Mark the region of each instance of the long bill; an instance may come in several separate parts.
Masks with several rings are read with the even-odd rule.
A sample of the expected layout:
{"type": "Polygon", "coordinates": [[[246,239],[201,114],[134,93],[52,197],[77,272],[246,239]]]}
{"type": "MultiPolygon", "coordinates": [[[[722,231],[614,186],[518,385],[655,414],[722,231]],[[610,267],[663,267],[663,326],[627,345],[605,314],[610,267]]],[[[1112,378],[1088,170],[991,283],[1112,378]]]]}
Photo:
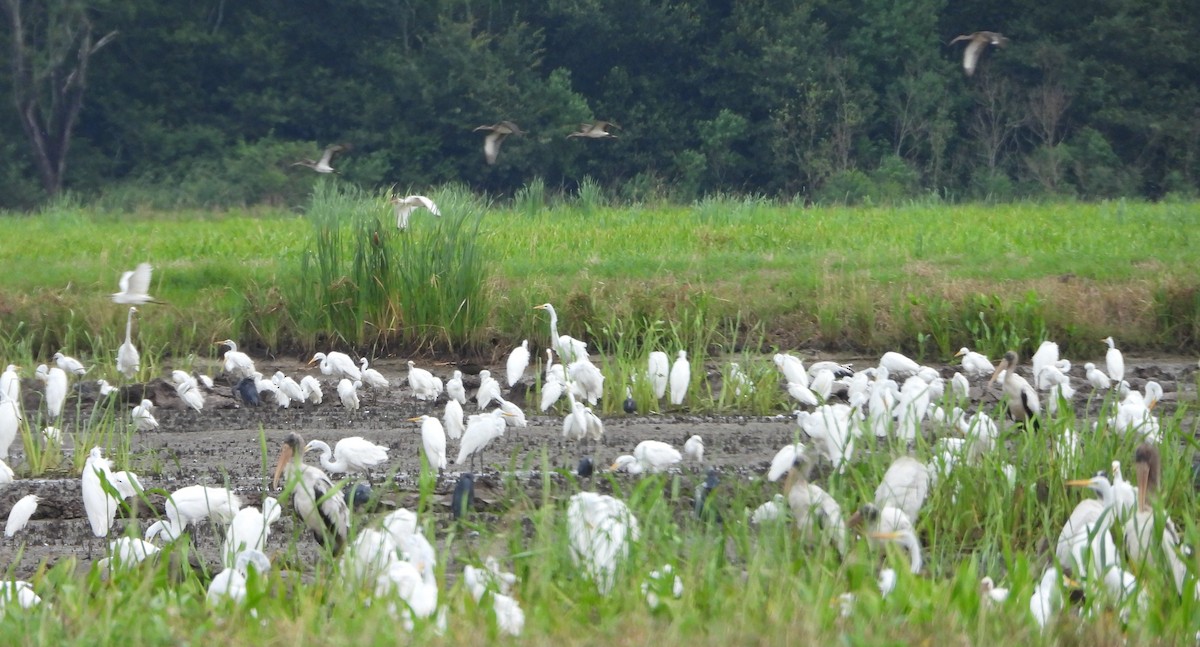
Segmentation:
{"type": "Polygon", "coordinates": [[[988,382],[988,385],[991,385],[997,378],[1001,372],[1003,372],[1009,368],[1009,363],[1007,359],[1003,359],[997,366],[988,382]]]}
{"type": "Polygon", "coordinates": [[[1074,480],[1069,480],[1065,482],[1065,485],[1073,487],[1091,487],[1091,479],[1076,479],[1074,480]]]}
{"type": "Polygon", "coordinates": [[[280,456],[273,476],[272,487],[274,489],[278,488],[281,475],[290,461],[291,461],[294,455],[294,451],[290,444],[285,444],[280,451],[280,456]]]}

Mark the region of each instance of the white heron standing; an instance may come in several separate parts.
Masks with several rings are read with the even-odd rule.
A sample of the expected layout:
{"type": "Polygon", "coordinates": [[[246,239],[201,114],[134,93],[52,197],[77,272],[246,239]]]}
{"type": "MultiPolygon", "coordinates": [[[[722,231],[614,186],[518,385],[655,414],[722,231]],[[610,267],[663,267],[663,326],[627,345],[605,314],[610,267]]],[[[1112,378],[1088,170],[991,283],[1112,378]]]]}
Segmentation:
{"type": "Polygon", "coordinates": [[[687,354],[685,350],[680,350],[670,372],[670,382],[669,399],[671,404],[678,406],[682,404],[686,397],[691,377],[691,372],[690,363],[687,358],[687,354]]]}
{"type": "Polygon", "coordinates": [[[320,452],[320,465],[329,473],[354,473],[369,474],[370,470],[386,463],[388,459],[388,448],[378,445],[359,436],[353,436],[340,439],[332,450],[325,441],[315,440],[309,441],[304,451],[315,450],[320,452]]]}
{"type": "Polygon", "coordinates": [[[140,367],[140,354],[134,345],[131,338],[132,328],[132,320],[134,315],[137,311],[137,307],[130,307],[127,316],[127,323],[125,339],[118,349],[117,360],[117,370],[127,379],[133,379],[136,375],[140,367]]]}
{"type": "Polygon", "coordinates": [[[530,361],[530,353],[528,349],[528,339],[522,341],[521,345],[513,349],[509,355],[506,364],[506,372],[507,382],[510,387],[514,386],[522,377],[530,361]]]}
{"type": "MultiPolygon", "coordinates": [[[[409,422],[421,422],[420,430],[422,441],[422,446],[431,472],[436,472],[447,467],[446,444],[446,433],[442,424],[437,418],[427,415],[423,415],[407,419],[409,422]]],[[[461,416],[459,422],[461,427],[461,416]]]]}

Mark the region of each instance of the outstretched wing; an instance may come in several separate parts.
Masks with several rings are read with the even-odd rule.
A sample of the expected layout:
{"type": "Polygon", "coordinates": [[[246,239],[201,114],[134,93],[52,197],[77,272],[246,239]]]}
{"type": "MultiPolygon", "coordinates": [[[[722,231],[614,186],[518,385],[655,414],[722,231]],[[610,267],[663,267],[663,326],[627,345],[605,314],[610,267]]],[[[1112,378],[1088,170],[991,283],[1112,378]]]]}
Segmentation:
{"type": "Polygon", "coordinates": [[[148,294],[151,280],[152,266],[148,263],[140,263],[132,273],[127,273],[128,277],[128,285],[124,285],[124,276],[122,282],[122,287],[127,293],[132,294],[144,295],[148,294]]]}
{"type": "Polygon", "coordinates": [[[970,41],[964,51],[963,66],[965,73],[969,76],[973,75],[980,55],[987,43],[986,39],[976,38],[970,41]]]}
{"type": "Polygon", "coordinates": [[[485,137],[484,146],[485,158],[488,165],[493,165],[497,160],[501,142],[506,135],[497,130],[494,130],[485,137]]]}

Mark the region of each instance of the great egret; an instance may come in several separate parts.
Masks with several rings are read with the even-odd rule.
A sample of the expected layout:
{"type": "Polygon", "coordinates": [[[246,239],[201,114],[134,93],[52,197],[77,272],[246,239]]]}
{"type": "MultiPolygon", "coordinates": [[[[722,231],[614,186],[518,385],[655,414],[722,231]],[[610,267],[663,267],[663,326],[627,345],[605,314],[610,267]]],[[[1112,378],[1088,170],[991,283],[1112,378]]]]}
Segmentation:
{"type": "Polygon", "coordinates": [[[973,75],[982,52],[989,45],[1004,47],[1008,42],[1008,38],[997,32],[987,31],[978,31],[970,34],[960,35],[949,41],[951,45],[961,41],[967,41],[967,45],[964,51],[962,64],[965,74],[969,77],[973,75]]]}
{"type": "Polygon", "coordinates": [[[132,271],[123,272],[119,284],[120,291],[111,295],[113,302],[119,304],[142,305],[149,302],[156,302],[148,293],[151,281],[152,267],[150,263],[141,263],[132,271]]]}
{"type": "Polygon", "coordinates": [[[336,351],[332,351],[327,354],[322,352],[315,353],[313,357],[307,364],[311,365],[317,362],[321,373],[336,378],[346,378],[352,380],[361,380],[361,369],[347,354],[336,351]]]}
{"type": "Polygon", "coordinates": [[[423,208],[427,210],[435,216],[439,217],[442,215],[437,205],[428,197],[421,195],[410,195],[402,198],[397,195],[391,199],[394,209],[394,213],[397,223],[397,228],[402,231],[407,229],[412,212],[419,208],[423,208]]]}
{"type": "Polygon", "coordinates": [[[323,174],[338,173],[331,165],[332,160],[335,155],[342,152],[350,150],[353,147],[345,142],[340,144],[331,144],[325,148],[319,160],[305,159],[292,163],[291,166],[303,166],[309,168],[318,173],[323,174]]]}
{"type": "Polygon", "coordinates": [[[224,361],[223,368],[231,377],[231,381],[236,381],[248,377],[252,377],[256,371],[255,364],[248,354],[239,350],[236,342],[231,339],[216,342],[216,346],[227,346],[228,350],[223,355],[224,361]]]}
{"type": "Polygon", "coordinates": [[[595,406],[603,395],[603,386],[605,378],[600,370],[586,356],[568,365],[567,372],[571,380],[570,385],[575,391],[576,395],[587,400],[590,405],[595,406]]]}
{"type": "Polygon", "coordinates": [[[2,460],[0,460],[0,486],[9,485],[14,481],[15,474],[11,468],[2,460]]]}
{"type": "Polygon", "coordinates": [[[369,367],[369,361],[365,356],[360,359],[360,364],[361,380],[366,387],[374,389],[382,389],[390,387],[389,381],[377,370],[369,367]]]}
{"type": "Polygon", "coordinates": [[[277,399],[280,406],[284,408],[290,407],[290,402],[295,401],[302,402],[306,399],[307,395],[306,389],[298,383],[292,378],[286,375],[281,371],[277,371],[272,377],[272,383],[277,387],[277,399]]]}
{"type": "Polygon", "coordinates": [[[698,463],[703,463],[704,450],[705,448],[703,440],[700,435],[691,435],[685,442],[683,448],[683,452],[686,457],[698,463]]]}
{"type": "Polygon", "coordinates": [[[887,506],[893,506],[903,511],[911,521],[915,521],[928,494],[930,482],[930,471],[927,465],[909,456],[901,456],[892,462],[876,490],[874,499],[875,505],[881,509],[887,506]]]}
{"type": "Polygon", "coordinates": [[[314,405],[320,405],[323,401],[323,391],[319,381],[310,374],[301,378],[300,385],[304,392],[305,398],[314,405]]]}
{"type": "Polygon", "coordinates": [[[558,353],[561,361],[567,364],[588,357],[587,343],[566,335],[559,335],[557,325],[558,320],[556,311],[550,303],[534,306],[534,309],[542,309],[548,312],[550,320],[551,347],[558,353]]]}
{"type": "Polygon", "coordinates": [[[239,554],[248,550],[263,552],[272,526],[281,516],[282,507],[274,497],[264,497],[261,509],[253,507],[241,508],[234,516],[226,530],[225,539],[222,549],[223,562],[226,568],[234,566],[239,554]]]}
{"type": "Polygon", "coordinates": [[[505,414],[504,418],[507,426],[518,428],[525,428],[528,424],[524,413],[518,405],[506,400],[500,399],[498,403],[500,408],[505,414]]]}
{"type": "Polygon", "coordinates": [[[778,353],[773,356],[773,361],[783,374],[786,383],[792,383],[801,385],[806,388],[809,386],[810,378],[801,360],[789,354],[778,353]]]}
{"type": "Polygon", "coordinates": [[[207,603],[211,606],[217,606],[227,600],[235,604],[241,604],[246,599],[249,570],[253,567],[259,577],[264,577],[269,573],[271,565],[268,557],[262,552],[258,550],[244,550],[238,554],[232,566],[228,566],[214,577],[210,582],[206,592],[207,603]]]}
{"type": "Polygon", "coordinates": [[[682,405],[686,397],[691,377],[690,363],[687,358],[687,354],[685,350],[680,350],[675,361],[672,366],[669,377],[669,400],[671,404],[677,406],[682,405]]]}
{"type": "Polygon", "coordinates": [[[506,414],[499,408],[486,413],[476,414],[470,416],[463,434],[455,464],[462,464],[469,457],[473,464],[475,456],[479,455],[482,462],[482,451],[495,439],[503,436],[506,425],[504,418],[506,414]]]}
{"type": "Polygon", "coordinates": [[[447,437],[452,440],[458,440],[461,436],[465,428],[464,421],[464,412],[461,405],[456,399],[451,398],[447,401],[442,420],[444,432],[447,437]]]}
{"type": "Polygon", "coordinates": [[[486,163],[491,166],[496,163],[502,142],[510,135],[524,135],[525,133],[512,121],[505,120],[491,125],[482,125],[475,128],[472,132],[489,131],[484,140],[484,150],[486,163]]]}
{"type": "Polygon", "coordinates": [[[989,381],[989,385],[995,380],[1001,372],[1005,372],[1003,390],[1007,400],[1007,409],[1009,417],[1015,421],[1029,425],[1036,431],[1039,427],[1038,417],[1041,409],[1036,392],[1024,378],[1017,374],[1018,356],[1015,351],[1008,351],[996,369],[989,381]]]}
{"type": "Polygon", "coordinates": [[[476,398],[478,409],[482,411],[486,409],[491,403],[494,400],[498,401],[502,399],[502,393],[499,383],[495,378],[491,377],[490,371],[485,369],[479,372],[480,385],[476,393],[476,398]]]}
{"type": "Polygon", "coordinates": [[[68,385],[67,373],[57,366],[50,368],[45,364],[41,364],[36,368],[35,377],[45,384],[45,398],[48,414],[51,419],[56,419],[61,416],[66,397],[68,385]]]}
{"type": "Polygon", "coordinates": [[[54,354],[52,358],[58,367],[69,374],[73,374],[77,376],[84,376],[88,370],[74,357],[66,356],[61,351],[54,354]]]}
{"type": "Polygon", "coordinates": [[[295,483],[292,499],[294,508],[319,543],[332,546],[334,553],[339,553],[347,538],[349,522],[349,509],[343,497],[333,492],[333,484],[323,471],[302,462],[304,442],[299,434],[292,432],[285,437],[271,486],[278,488],[281,476],[286,474],[288,483],[295,483]]]}
{"type": "Polygon", "coordinates": [[[1062,608],[1063,604],[1060,575],[1056,568],[1050,567],[1043,574],[1031,597],[1029,607],[1032,615],[1040,627],[1045,628],[1062,608]]]}
{"type": "Polygon", "coordinates": [[[159,424],[152,412],[154,405],[150,400],[144,398],[141,403],[133,408],[131,412],[131,418],[134,423],[135,427],[138,431],[152,431],[159,428],[159,424]]]}
{"type": "Polygon", "coordinates": [[[36,594],[30,582],[18,580],[0,581],[0,612],[3,612],[8,604],[13,603],[23,609],[29,609],[41,602],[41,598],[36,594]]]}
{"type": "Polygon", "coordinates": [[[327,473],[359,473],[368,475],[371,469],[385,464],[388,459],[388,448],[373,443],[359,436],[353,436],[340,439],[332,450],[326,442],[311,439],[305,447],[305,452],[317,449],[320,453],[319,463],[327,473]]]}
{"type": "Polygon", "coordinates": [[[528,349],[528,340],[524,339],[520,345],[512,350],[509,355],[506,364],[506,375],[508,386],[512,387],[522,378],[524,373],[530,362],[530,353],[528,349]]]}
{"type": "Polygon", "coordinates": [[[990,576],[985,576],[980,583],[980,590],[982,599],[985,605],[996,604],[1002,604],[1006,602],[1009,596],[1009,589],[1005,588],[997,588],[995,584],[990,576]]]}
{"type": "Polygon", "coordinates": [[[1108,347],[1106,355],[1106,367],[1108,377],[1113,381],[1119,383],[1124,379],[1125,373],[1125,366],[1122,354],[1120,350],[1116,348],[1113,337],[1109,336],[1102,340],[1108,347]]]}
{"type": "Polygon", "coordinates": [[[989,359],[983,354],[970,350],[966,347],[961,347],[954,357],[962,357],[961,363],[964,371],[968,376],[975,377],[990,376],[994,371],[994,367],[989,359]]]}
{"type": "Polygon", "coordinates": [[[609,127],[620,129],[618,125],[610,121],[602,121],[588,122],[581,123],[577,131],[567,135],[567,138],[581,137],[591,139],[616,138],[617,136],[608,130],[609,127]]]}
{"type": "Polygon", "coordinates": [[[896,378],[913,376],[920,372],[921,366],[915,361],[900,353],[893,351],[887,351],[880,359],[878,366],[887,370],[888,374],[896,378]]]}
{"type": "Polygon", "coordinates": [[[158,521],[148,527],[143,535],[147,541],[152,540],[160,533],[164,533],[169,541],[175,541],[188,526],[209,519],[225,524],[230,523],[241,507],[241,499],[229,489],[195,485],[178,489],[168,497],[165,506],[166,522],[158,521]]]}
{"type": "Polygon", "coordinates": [[[1093,388],[1100,390],[1108,390],[1112,385],[1110,378],[1102,371],[1097,368],[1094,363],[1089,362],[1084,365],[1086,378],[1093,388]]]}
{"type": "Polygon", "coordinates": [[[415,366],[415,362],[410,360],[406,363],[409,369],[407,379],[414,398],[423,401],[434,401],[444,390],[442,382],[429,371],[415,366]]]}
{"type": "Polygon", "coordinates": [[[669,358],[665,352],[659,351],[653,351],[649,354],[648,363],[647,375],[651,384],[656,400],[661,400],[666,393],[669,381],[670,365],[669,358]]]}
{"type": "Polygon", "coordinates": [[[346,378],[342,378],[338,383],[337,390],[340,400],[344,408],[351,412],[358,410],[360,407],[360,400],[358,394],[358,389],[361,385],[360,381],[352,381],[346,378]]]}
{"type": "Polygon", "coordinates": [[[607,595],[614,585],[617,568],[628,556],[631,542],[638,540],[640,532],[637,519],[623,502],[610,496],[591,492],[580,492],[571,497],[567,508],[568,536],[572,558],[586,576],[594,582],[602,595],[607,595]]]}
{"type": "Polygon", "coordinates": [[[20,369],[17,365],[9,364],[4,372],[0,374],[0,401],[6,397],[15,402],[20,402],[20,369]]]}
{"type": "Polygon", "coordinates": [[[1116,548],[1109,531],[1114,521],[1114,501],[1111,483],[1102,473],[1089,479],[1068,480],[1065,484],[1072,487],[1085,487],[1096,493],[1100,499],[1088,499],[1078,503],[1060,532],[1056,546],[1056,557],[1061,564],[1070,566],[1077,576],[1087,574],[1090,566],[1094,568],[1094,573],[1104,573],[1109,566],[1116,565],[1116,548]]]}
{"type": "Polygon", "coordinates": [[[663,472],[682,461],[682,456],[679,451],[664,442],[652,440],[647,440],[639,443],[636,447],[632,456],[626,455],[618,457],[610,469],[615,470],[623,470],[631,474],[640,474],[644,472],[657,473],[663,472]]]}
{"type": "Polygon", "coordinates": [[[137,312],[136,307],[130,307],[127,316],[127,323],[125,339],[118,349],[117,360],[117,370],[128,379],[133,379],[140,367],[140,355],[137,349],[133,344],[131,336],[133,315],[137,312]]]}
{"type": "Polygon", "coordinates": [[[112,462],[103,457],[100,447],[93,447],[86,460],[81,479],[82,485],[81,489],[84,506],[91,528],[95,536],[104,537],[108,535],[120,501],[135,496],[142,487],[135,474],[126,471],[118,472],[112,471],[112,462]],[[121,499],[113,497],[101,483],[106,480],[113,490],[117,492],[121,499]]]}
{"type": "Polygon", "coordinates": [[[455,401],[460,405],[465,405],[468,400],[462,378],[462,372],[456,369],[450,379],[445,382],[445,390],[449,398],[455,401]]]}
{"type": "Polygon", "coordinates": [[[5,536],[11,538],[18,532],[26,527],[28,522],[36,510],[40,498],[34,494],[30,494],[21,498],[14,504],[9,513],[5,526],[5,536]]]}
{"type": "Polygon", "coordinates": [[[204,409],[205,399],[203,393],[195,379],[185,371],[176,370],[172,372],[172,380],[175,384],[176,393],[185,404],[190,408],[196,411],[200,411],[204,409]]]}
{"type": "MultiPolygon", "coordinates": [[[[427,415],[423,415],[407,419],[408,421],[421,423],[420,431],[422,440],[422,445],[430,471],[436,472],[447,467],[446,444],[447,435],[442,424],[437,418],[427,415]]],[[[461,413],[457,423],[462,424],[461,413]]],[[[456,404],[452,399],[450,402],[456,404]]]]}
{"type": "Polygon", "coordinates": [[[787,444],[777,452],[771,461],[767,476],[768,481],[774,482],[786,475],[797,461],[804,457],[805,453],[805,446],[801,443],[787,444]]]}

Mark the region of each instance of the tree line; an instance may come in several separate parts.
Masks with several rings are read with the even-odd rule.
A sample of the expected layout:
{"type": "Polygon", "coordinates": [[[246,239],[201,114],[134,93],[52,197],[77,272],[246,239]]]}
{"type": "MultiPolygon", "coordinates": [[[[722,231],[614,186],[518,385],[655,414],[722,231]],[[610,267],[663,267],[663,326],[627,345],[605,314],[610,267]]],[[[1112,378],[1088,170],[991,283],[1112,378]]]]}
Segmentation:
{"type": "Polygon", "coordinates": [[[317,158],[328,144],[349,144],[335,164],[343,179],[364,186],[419,190],[456,181],[495,195],[508,195],[534,181],[570,192],[588,177],[615,198],[692,200],[713,193],[753,194],[824,201],[897,200],[933,194],[950,199],[1049,197],[1194,197],[1200,175],[1200,17],[1189,0],[1019,0],[1003,3],[974,0],[759,0],[695,2],[664,0],[206,0],[177,4],[148,0],[0,0],[7,21],[1,44],[11,63],[0,79],[0,153],[0,208],[26,208],[62,191],[115,206],[222,206],[259,203],[297,204],[316,175],[292,162],[317,158]],[[1004,34],[1008,44],[984,46],[972,76],[963,70],[964,43],[950,40],[982,29],[1004,34]],[[494,165],[485,162],[480,124],[517,123],[522,133],[504,138],[494,165]],[[614,123],[612,138],[566,137],[597,119],[614,123]]]}

